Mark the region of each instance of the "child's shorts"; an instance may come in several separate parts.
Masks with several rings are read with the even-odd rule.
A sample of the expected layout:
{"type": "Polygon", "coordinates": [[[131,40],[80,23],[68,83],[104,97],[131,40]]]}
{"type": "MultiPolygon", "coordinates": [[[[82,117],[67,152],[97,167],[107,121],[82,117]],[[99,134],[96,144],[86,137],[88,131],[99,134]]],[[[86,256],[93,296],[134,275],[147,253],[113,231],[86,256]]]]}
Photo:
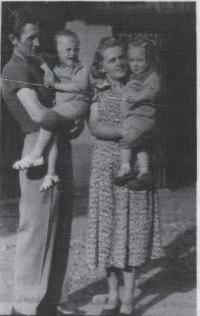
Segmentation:
{"type": "Polygon", "coordinates": [[[152,131],[155,126],[156,122],[156,108],[152,106],[148,105],[143,105],[139,106],[135,109],[131,110],[125,118],[124,124],[126,129],[127,129],[127,134],[128,136],[124,138],[120,141],[120,147],[126,149],[131,149],[142,143],[142,139],[149,133],[152,131]]]}

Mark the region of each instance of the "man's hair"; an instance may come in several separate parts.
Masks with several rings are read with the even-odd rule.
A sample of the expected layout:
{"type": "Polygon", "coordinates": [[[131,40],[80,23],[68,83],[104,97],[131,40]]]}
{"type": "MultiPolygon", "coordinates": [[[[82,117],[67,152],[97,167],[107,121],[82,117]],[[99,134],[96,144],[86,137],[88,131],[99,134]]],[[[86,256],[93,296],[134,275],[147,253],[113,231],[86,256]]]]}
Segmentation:
{"type": "Polygon", "coordinates": [[[64,29],[64,30],[58,32],[55,36],[55,42],[57,42],[57,39],[62,36],[64,36],[68,37],[72,39],[76,42],[77,42],[78,46],[80,43],[80,41],[78,35],[74,32],[68,29],[64,29]]]}
{"type": "Polygon", "coordinates": [[[19,39],[23,30],[24,26],[27,24],[35,24],[39,22],[39,20],[34,14],[27,10],[21,9],[17,9],[13,11],[11,15],[11,28],[10,33],[14,35],[15,37],[19,39]]]}
{"type": "Polygon", "coordinates": [[[122,42],[119,40],[112,37],[104,37],[100,42],[97,48],[97,50],[94,57],[94,61],[92,65],[91,71],[94,78],[98,79],[102,79],[105,78],[105,74],[103,73],[102,72],[101,67],[102,69],[103,54],[106,49],[116,47],[121,47],[124,51],[124,46],[122,42]]]}

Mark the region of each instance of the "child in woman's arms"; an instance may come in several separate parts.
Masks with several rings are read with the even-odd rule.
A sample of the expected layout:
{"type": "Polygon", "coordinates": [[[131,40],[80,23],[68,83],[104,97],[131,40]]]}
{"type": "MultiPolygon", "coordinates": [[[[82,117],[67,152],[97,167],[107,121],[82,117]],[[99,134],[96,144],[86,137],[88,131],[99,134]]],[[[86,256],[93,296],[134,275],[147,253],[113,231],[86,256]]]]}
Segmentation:
{"type": "MultiPolygon", "coordinates": [[[[56,90],[55,99],[55,105],[53,109],[56,112],[69,120],[70,125],[72,128],[73,123],[79,119],[83,119],[88,110],[89,102],[88,92],[89,90],[89,75],[88,71],[79,61],[79,40],[77,35],[73,32],[69,30],[65,30],[58,33],[55,38],[59,63],[52,71],[45,61],[41,65],[41,67],[44,71],[44,81],[47,86],[50,86],[56,90]]],[[[44,163],[43,155],[47,152],[48,167],[47,174],[41,187],[41,190],[47,190],[60,181],[56,173],[57,147],[57,135],[52,134],[52,132],[42,129],[41,129],[36,143],[31,153],[15,163],[13,168],[22,170],[37,166],[44,163]]]]}
{"type": "Polygon", "coordinates": [[[124,131],[124,136],[121,142],[121,165],[117,175],[115,178],[114,183],[118,185],[123,185],[128,181],[135,178],[130,187],[134,190],[141,190],[146,189],[152,186],[153,179],[150,170],[150,163],[149,154],[142,139],[152,131],[156,123],[156,109],[151,102],[153,102],[160,89],[160,77],[156,70],[156,61],[157,57],[156,46],[154,42],[147,38],[139,38],[131,41],[128,46],[127,54],[130,73],[130,79],[124,90],[120,109],[124,117],[123,125],[124,131]],[[133,149],[137,158],[136,161],[137,171],[133,170],[131,163],[133,149]]]}

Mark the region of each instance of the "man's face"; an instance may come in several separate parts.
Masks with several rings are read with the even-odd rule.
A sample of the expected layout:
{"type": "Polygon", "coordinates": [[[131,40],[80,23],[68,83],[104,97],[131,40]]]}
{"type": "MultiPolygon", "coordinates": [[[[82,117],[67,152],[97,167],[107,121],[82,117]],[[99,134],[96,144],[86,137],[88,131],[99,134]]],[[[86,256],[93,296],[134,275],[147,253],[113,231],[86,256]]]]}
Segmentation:
{"type": "Polygon", "coordinates": [[[115,46],[117,47],[111,47],[106,49],[103,53],[102,70],[105,71],[106,75],[112,79],[113,80],[119,80],[125,77],[126,73],[126,63],[125,61],[123,49],[119,46],[115,46]]]}
{"type": "Polygon", "coordinates": [[[57,47],[57,51],[59,59],[62,64],[66,66],[72,66],[78,61],[79,57],[79,45],[77,41],[71,37],[69,37],[65,35],[61,36],[60,35],[57,39],[57,44],[56,42],[57,47]]]}
{"type": "Polygon", "coordinates": [[[23,57],[26,58],[32,58],[36,56],[38,52],[39,46],[39,27],[38,23],[34,24],[31,24],[27,23],[24,27],[21,33],[20,38],[17,39],[16,37],[13,42],[13,43],[15,47],[15,51],[23,57]]]}

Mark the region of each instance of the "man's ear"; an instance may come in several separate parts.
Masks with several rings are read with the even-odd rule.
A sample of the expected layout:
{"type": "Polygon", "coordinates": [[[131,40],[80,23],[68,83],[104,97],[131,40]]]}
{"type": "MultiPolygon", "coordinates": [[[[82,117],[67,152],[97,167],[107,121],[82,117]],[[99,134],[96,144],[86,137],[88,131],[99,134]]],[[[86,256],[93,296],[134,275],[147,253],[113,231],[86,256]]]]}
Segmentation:
{"type": "Polygon", "coordinates": [[[107,73],[106,72],[103,66],[103,63],[100,63],[99,66],[99,71],[103,74],[107,73]]]}
{"type": "Polygon", "coordinates": [[[18,42],[18,40],[15,35],[11,34],[9,34],[9,38],[11,42],[14,46],[16,46],[18,42]]]}

